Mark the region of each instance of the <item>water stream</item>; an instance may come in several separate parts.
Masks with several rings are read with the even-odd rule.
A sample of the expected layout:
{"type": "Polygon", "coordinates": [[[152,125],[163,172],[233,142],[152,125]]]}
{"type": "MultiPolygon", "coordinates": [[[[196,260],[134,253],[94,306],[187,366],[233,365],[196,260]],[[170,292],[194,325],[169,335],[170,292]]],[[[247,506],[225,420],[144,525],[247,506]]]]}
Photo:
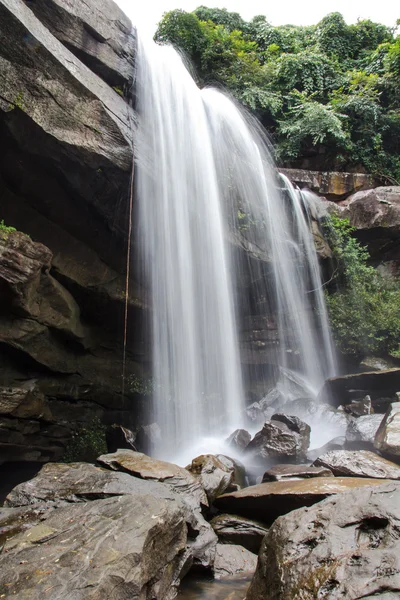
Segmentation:
{"type": "Polygon", "coordinates": [[[152,419],[161,425],[162,437],[152,453],[165,459],[176,460],[183,449],[201,446],[202,438],[223,438],[243,423],[244,396],[240,358],[239,337],[243,319],[261,306],[276,322],[278,341],[271,349],[272,361],[284,368],[296,369],[316,394],[325,377],[333,374],[335,367],[317,257],[310,231],[310,217],[306,199],[296,191],[287,179],[279,177],[272,161],[267,139],[260,126],[230,99],[217,90],[198,88],[179,55],[173,48],[139,40],[136,96],[139,125],[137,137],[137,185],[139,236],[146,283],[151,295],[151,304],[154,392],[152,419]],[[250,285],[246,297],[239,298],[237,292],[244,272],[250,285]],[[243,255],[250,257],[243,264],[243,255]]]}

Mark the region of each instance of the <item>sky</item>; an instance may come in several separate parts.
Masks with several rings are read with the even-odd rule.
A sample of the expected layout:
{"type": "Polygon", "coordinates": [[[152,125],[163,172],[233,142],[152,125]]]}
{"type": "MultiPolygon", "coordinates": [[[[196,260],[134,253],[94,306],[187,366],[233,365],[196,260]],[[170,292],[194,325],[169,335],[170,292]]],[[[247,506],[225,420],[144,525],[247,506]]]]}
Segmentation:
{"type": "Polygon", "coordinates": [[[140,0],[115,0],[130,18],[133,24],[146,36],[153,36],[157,25],[164,12],[178,8],[184,9],[189,12],[201,5],[213,7],[226,8],[230,11],[238,12],[246,21],[259,14],[265,15],[268,21],[273,25],[291,24],[298,25],[306,25],[315,24],[330,12],[341,12],[348,24],[356,22],[358,18],[369,19],[391,26],[395,25],[396,21],[400,16],[400,7],[395,0],[271,0],[209,0],[140,0]]]}

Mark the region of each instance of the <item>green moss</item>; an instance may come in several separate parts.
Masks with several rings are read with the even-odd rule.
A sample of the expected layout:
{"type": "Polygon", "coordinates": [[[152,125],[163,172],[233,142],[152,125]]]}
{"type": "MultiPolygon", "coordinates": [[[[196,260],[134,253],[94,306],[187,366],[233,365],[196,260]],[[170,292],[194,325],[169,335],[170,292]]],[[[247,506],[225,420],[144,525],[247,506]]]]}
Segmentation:
{"type": "Polygon", "coordinates": [[[87,462],[95,462],[98,456],[107,452],[106,435],[106,427],[96,416],[89,424],[83,425],[75,431],[67,447],[63,456],[62,462],[67,463],[78,462],[82,461],[87,462]]]}
{"type": "Polygon", "coordinates": [[[0,223],[0,232],[9,233],[11,233],[17,231],[16,228],[9,226],[5,225],[4,220],[1,220],[0,223]]]}
{"type": "Polygon", "coordinates": [[[124,97],[124,93],[121,87],[117,86],[114,86],[113,88],[120,96],[124,97]]]}

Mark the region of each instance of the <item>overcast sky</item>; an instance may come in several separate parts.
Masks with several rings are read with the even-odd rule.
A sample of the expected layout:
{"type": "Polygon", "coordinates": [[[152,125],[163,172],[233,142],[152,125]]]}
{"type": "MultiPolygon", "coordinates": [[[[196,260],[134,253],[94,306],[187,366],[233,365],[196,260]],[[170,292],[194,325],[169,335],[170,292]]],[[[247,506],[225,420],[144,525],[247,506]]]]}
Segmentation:
{"type": "Polygon", "coordinates": [[[237,12],[247,21],[256,15],[263,14],[272,25],[286,24],[305,25],[315,24],[328,13],[337,11],[342,13],[347,23],[354,23],[359,18],[369,18],[375,21],[391,26],[395,25],[396,19],[400,18],[400,7],[395,0],[276,0],[270,1],[264,0],[140,0],[116,0],[135,25],[146,35],[153,35],[157,25],[164,12],[177,8],[181,8],[190,12],[200,5],[224,8],[237,12]]]}

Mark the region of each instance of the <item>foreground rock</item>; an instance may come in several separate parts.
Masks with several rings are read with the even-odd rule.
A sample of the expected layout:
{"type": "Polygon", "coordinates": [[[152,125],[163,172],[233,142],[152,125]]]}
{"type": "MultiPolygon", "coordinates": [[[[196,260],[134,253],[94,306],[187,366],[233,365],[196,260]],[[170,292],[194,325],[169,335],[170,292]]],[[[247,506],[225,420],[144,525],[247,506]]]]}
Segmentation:
{"type": "Polygon", "coordinates": [[[400,480],[400,466],[385,459],[370,451],[358,451],[339,450],[329,452],[321,456],[313,463],[315,467],[324,467],[331,470],[335,476],[365,477],[372,478],[400,480]]]}
{"type": "MultiPolygon", "coordinates": [[[[86,483],[75,483],[75,489],[66,490],[65,466],[49,465],[50,469],[44,468],[49,478],[47,489],[40,492],[38,482],[33,484],[33,489],[28,493],[29,484],[23,484],[18,491],[9,495],[8,504],[19,504],[20,508],[0,508],[0,529],[2,533],[2,552],[0,558],[0,592],[8,597],[43,599],[51,591],[51,596],[86,600],[109,597],[115,600],[130,598],[154,597],[170,599],[174,598],[181,578],[191,563],[190,553],[187,549],[187,527],[184,507],[177,496],[161,484],[138,480],[126,474],[107,472],[97,468],[70,467],[86,479],[86,483]],[[57,497],[50,490],[51,484],[57,485],[60,471],[62,484],[57,486],[58,500],[54,503],[31,503],[38,499],[57,497]],[[84,497],[97,498],[87,502],[77,501],[85,486],[84,497]],[[94,473],[103,478],[102,485],[94,481],[94,473]],[[110,485],[105,484],[105,478],[110,478],[110,485]],[[69,499],[68,503],[62,500],[62,496],[69,499]]],[[[43,470],[38,480],[44,483],[43,470]]]]}
{"type": "Polygon", "coordinates": [[[360,478],[351,478],[317,477],[319,478],[266,483],[248,487],[242,490],[221,496],[215,501],[215,506],[219,509],[229,513],[256,519],[270,524],[278,517],[298,508],[312,505],[330,496],[342,493],[360,487],[380,485],[388,480],[360,478]]]}
{"type": "Polygon", "coordinates": [[[380,426],[376,434],[374,444],[375,448],[383,453],[393,456],[398,463],[400,460],[400,402],[397,402],[390,405],[380,426]]]}
{"type": "Polygon", "coordinates": [[[283,481],[289,480],[306,479],[316,477],[332,477],[333,475],[331,470],[324,465],[317,465],[315,462],[313,466],[303,465],[291,465],[287,464],[281,465],[276,465],[264,473],[262,482],[283,481]]]}
{"type": "Polygon", "coordinates": [[[267,421],[264,425],[262,430],[256,434],[246,448],[246,452],[250,454],[258,461],[268,461],[268,459],[279,457],[285,457],[300,458],[305,456],[310,442],[310,427],[296,416],[278,415],[274,415],[271,421],[267,421]]]}
{"type": "Polygon", "coordinates": [[[383,371],[367,372],[331,378],[326,381],[319,395],[319,399],[336,407],[343,405],[350,404],[352,400],[359,400],[369,394],[375,412],[382,409],[382,404],[387,404],[391,400],[386,400],[382,403],[381,399],[387,399],[394,396],[398,390],[400,382],[400,368],[383,371]]]}
{"type": "Polygon", "coordinates": [[[245,600],[291,600],[297,598],[304,600],[314,600],[315,598],[357,600],[376,597],[392,600],[399,597],[400,587],[400,484],[392,482],[372,488],[357,489],[322,502],[312,507],[298,510],[278,519],[271,528],[263,543],[256,572],[245,600]]]}
{"type": "Polygon", "coordinates": [[[222,514],[212,519],[211,524],[221,543],[238,545],[242,546],[251,552],[258,554],[262,541],[268,530],[265,524],[247,518],[226,514],[222,514]]]}
{"type": "Polygon", "coordinates": [[[233,545],[217,544],[214,568],[214,575],[216,579],[247,573],[254,573],[257,565],[257,555],[247,550],[243,547],[239,545],[233,545]]]}
{"type": "Polygon", "coordinates": [[[367,415],[356,418],[350,420],[346,432],[346,438],[345,442],[346,448],[353,449],[373,449],[374,445],[375,435],[379,428],[383,418],[382,414],[376,414],[374,415],[367,415]]]}
{"type": "Polygon", "coordinates": [[[216,497],[224,493],[233,481],[234,477],[234,466],[228,466],[214,455],[201,455],[193,460],[191,464],[186,468],[199,482],[206,493],[209,503],[212,504],[216,497]]]}

